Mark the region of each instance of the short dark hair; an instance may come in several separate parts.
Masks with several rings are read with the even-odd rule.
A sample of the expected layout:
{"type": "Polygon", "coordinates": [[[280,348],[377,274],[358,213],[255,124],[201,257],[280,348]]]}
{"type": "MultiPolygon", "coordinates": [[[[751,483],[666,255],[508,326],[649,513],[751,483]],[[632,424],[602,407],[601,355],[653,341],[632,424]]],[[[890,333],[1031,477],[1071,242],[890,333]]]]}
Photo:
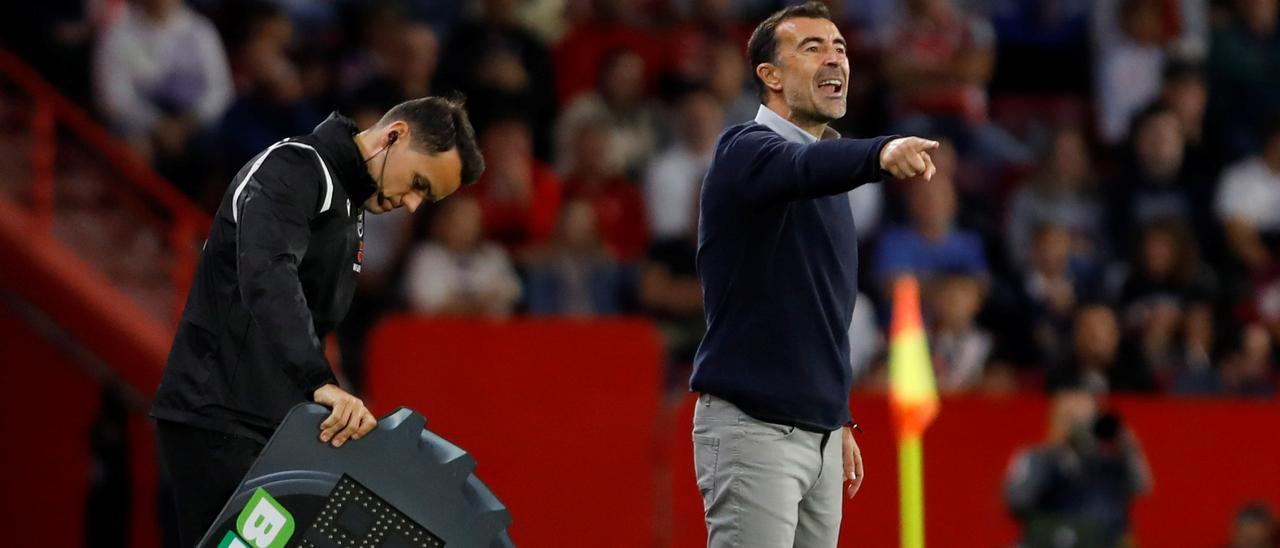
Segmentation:
{"type": "Polygon", "coordinates": [[[465,108],[465,98],[458,92],[447,97],[431,96],[405,101],[390,109],[378,122],[379,127],[397,121],[403,121],[410,126],[413,139],[411,147],[429,153],[441,153],[456,148],[461,160],[461,185],[469,185],[478,180],[485,168],[485,163],[478,146],[476,137],[465,108]]]}
{"type": "Polygon", "coordinates": [[[833,20],[827,6],[821,2],[809,1],[803,4],[787,7],[772,14],[755,28],[748,42],[748,55],[754,83],[759,97],[762,102],[767,98],[768,89],[760,78],[755,72],[755,68],[761,64],[775,62],[777,57],[778,41],[776,33],[777,27],[784,21],[794,18],[811,18],[833,20]]]}

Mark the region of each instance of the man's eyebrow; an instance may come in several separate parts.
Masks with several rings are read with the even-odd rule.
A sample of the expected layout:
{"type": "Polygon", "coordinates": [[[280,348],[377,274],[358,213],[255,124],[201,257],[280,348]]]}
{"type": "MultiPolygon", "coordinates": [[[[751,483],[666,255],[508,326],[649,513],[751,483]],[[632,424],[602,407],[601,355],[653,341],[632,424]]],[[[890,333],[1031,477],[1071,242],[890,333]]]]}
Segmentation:
{"type": "Polygon", "coordinates": [[[805,47],[808,43],[812,42],[816,42],[820,44],[825,43],[825,39],[818,37],[807,37],[799,43],[797,47],[801,48],[805,47]]]}
{"type": "MultiPolygon", "coordinates": [[[[820,37],[812,36],[811,37],[807,37],[800,42],[797,48],[802,48],[812,41],[821,44],[827,43],[825,39],[820,37]]],[[[841,37],[837,37],[831,42],[842,46],[846,46],[846,41],[841,37]]]]}

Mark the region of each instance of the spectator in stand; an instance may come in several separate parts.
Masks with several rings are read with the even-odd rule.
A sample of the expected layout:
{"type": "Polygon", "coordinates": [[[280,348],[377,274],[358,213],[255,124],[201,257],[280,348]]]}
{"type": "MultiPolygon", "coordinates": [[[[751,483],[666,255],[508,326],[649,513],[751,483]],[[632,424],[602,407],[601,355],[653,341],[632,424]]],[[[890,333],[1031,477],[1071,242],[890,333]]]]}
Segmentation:
{"type": "Polygon", "coordinates": [[[1183,327],[1183,348],[1186,367],[1173,379],[1164,378],[1158,379],[1171,394],[1220,393],[1220,385],[1217,378],[1218,371],[1214,366],[1217,345],[1216,320],[1213,309],[1207,307],[1191,308],[1187,315],[1183,327]]]}
{"type": "Polygon", "coordinates": [[[1208,12],[1205,0],[1097,0],[1093,11],[1094,79],[1098,131],[1102,142],[1109,145],[1122,144],[1128,136],[1132,117],[1160,94],[1161,76],[1167,57],[1171,51],[1183,56],[1200,57],[1204,54],[1208,28],[1208,12]]]}
{"type": "Polygon", "coordinates": [[[481,134],[480,143],[488,165],[478,184],[467,191],[477,197],[482,207],[486,237],[504,245],[508,251],[519,256],[527,247],[546,244],[556,227],[562,196],[561,182],[551,169],[533,155],[532,132],[527,122],[520,117],[511,116],[503,119],[491,119],[481,134]]]}
{"type": "Polygon", "coordinates": [[[994,165],[1031,163],[1032,155],[1028,148],[999,127],[988,120],[986,87],[991,79],[994,63],[994,38],[990,23],[953,5],[952,0],[907,0],[905,15],[895,27],[886,52],[885,68],[895,106],[899,113],[898,132],[906,134],[941,134],[954,142],[962,156],[979,158],[985,164],[994,165]]]}
{"type": "Polygon", "coordinates": [[[1116,299],[1126,340],[1123,352],[1125,363],[1136,365],[1135,370],[1149,372],[1160,387],[1168,388],[1187,371],[1208,369],[1212,342],[1212,330],[1188,329],[1190,324],[1211,326],[1217,285],[1213,272],[1200,261],[1198,248],[1185,223],[1177,219],[1166,219],[1152,223],[1144,229],[1138,249],[1126,272],[1122,274],[1116,299]]]}
{"type": "Polygon", "coordinates": [[[746,84],[746,63],[740,43],[721,41],[708,48],[704,69],[709,72],[707,83],[709,90],[718,102],[723,113],[724,125],[727,126],[752,121],[759,107],[759,100],[746,84]]]}
{"type": "Polygon", "coordinates": [[[1210,84],[1210,105],[1208,118],[1221,126],[1219,139],[1226,152],[1226,160],[1234,160],[1260,148],[1254,132],[1254,123],[1258,112],[1270,112],[1280,110],[1280,34],[1280,3],[1276,0],[1234,0],[1235,16],[1230,23],[1214,32],[1211,45],[1208,65],[1210,84]]]}
{"type": "Polygon", "coordinates": [[[1176,114],[1180,121],[1185,143],[1185,162],[1189,171],[1196,179],[1207,180],[1215,176],[1218,168],[1216,156],[1217,151],[1211,149],[1209,141],[1206,137],[1206,112],[1208,97],[1208,85],[1202,64],[1186,60],[1172,59],[1165,66],[1159,101],[1168,106],[1176,114]]]}
{"type": "Polygon", "coordinates": [[[1274,396],[1276,387],[1273,375],[1275,368],[1273,355],[1275,337],[1262,326],[1253,324],[1242,331],[1238,350],[1222,362],[1220,379],[1222,395],[1269,398],[1274,396]]]}
{"type": "MultiPolygon", "coordinates": [[[[706,78],[708,70],[716,70],[716,65],[707,62],[715,57],[712,50],[722,43],[737,44],[739,51],[749,38],[752,29],[735,17],[735,3],[731,0],[689,0],[688,5],[681,9],[674,9],[676,18],[663,33],[663,78],[686,82],[698,81],[706,78]]],[[[740,55],[736,63],[740,70],[745,66],[740,55]]]]}
{"type": "Polygon", "coordinates": [[[565,200],[587,200],[595,208],[597,226],[607,247],[621,262],[630,262],[641,256],[648,247],[650,238],[643,196],[638,187],[623,176],[620,167],[609,153],[617,137],[612,123],[606,119],[586,120],[577,125],[575,133],[569,137],[568,168],[563,180],[565,200]]]}
{"type": "MultiPolygon", "coordinates": [[[[351,115],[359,127],[375,122],[379,113],[403,101],[436,93],[431,84],[439,62],[440,49],[437,37],[430,27],[424,24],[411,21],[401,21],[382,32],[390,33],[393,38],[381,38],[378,42],[389,41],[397,47],[392,50],[385,52],[381,58],[381,68],[367,76],[363,82],[358,84],[342,99],[351,115]]],[[[469,102],[469,110],[476,111],[477,107],[469,102]]]]}
{"type": "Polygon", "coordinates": [[[1237,291],[1236,297],[1251,304],[1252,320],[1262,322],[1276,334],[1280,334],[1280,301],[1276,297],[1280,292],[1280,261],[1276,250],[1280,248],[1280,193],[1280,125],[1280,111],[1264,122],[1261,140],[1265,143],[1259,155],[1239,161],[1226,170],[1218,187],[1215,207],[1218,221],[1222,224],[1231,259],[1230,266],[1237,267],[1234,278],[1240,282],[1232,286],[1247,287],[1246,291],[1237,291]]]}
{"type": "Polygon", "coordinates": [[[1235,337],[1230,353],[1222,359],[1217,370],[1206,368],[1187,369],[1174,384],[1174,393],[1191,396],[1214,396],[1273,397],[1276,388],[1273,376],[1274,366],[1272,336],[1267,327],[1257,323],[1251,323],[1241,329],[1235,337]]]}
{"type": "Polygon", "coordinates": [[[1155,387],[1149,371],[1143,369],[1144,364],[1122,360],[1120,352],[1121,334],[1116,316],[1111,308],[1102,304],[1080,305],[1075,316],[1073,331],[1074,352],[1071,360],[1065,365],[1050,368],[1047,373],[1046,384],[1050,392],[1065,389],[1080,389],[1099,395],[1115,392],[1152,392],[1155,387]]]}
{"type": "Polygon", "coordinates": [[[701,188],[701,184],[714,153],[717,138],[723,126],[723,117],[719,105],[711,94],[702,89],[694,89],[685,94],[680,100],[673,114],[679,125],[677,138],[668,148],[653,159],[649,166],[644,190],[649,222],[654,240],[684,238],[696,224],[696,215],[689,214],[701,188]]]}
{"type": "MultiPolygon", "coordinates": [[[[244,15],[244,39],[233,47],[233,74],[239,94],[222,120],[218,132],[224,170],[236,170],[259,152],[287,136],[305,134],[321,120],[321,116],[305,95],[299,71],[289,56],[288,49],[293,39],[293,26],[285,12],[271,3],[256,4],[244,15]]],[[[396,101],[377,111],[376,117],[401,101],[396,101]]],[[[219,198],[223,189],[217,189],[219,198]]]]}
{"type": "Polygon", "coordinates": [[[1104,264],[1109,252],[1106,231],[1104,206],[1098,196],[1093,178],[1093,168],[1084,132],[1074,127],[1064,127],[1055,132],[1038,176],[1030,183],[1016,191],[1011,200],[1006,236],[1007,251],[1015,266],[1025,270],[1034,247],[1031,244],[1035,227],[1052,224],[1070,231],[1071,243],[1070,257],[1082,266],[1090,264],[1100,267],[1104,264]]]}
{"type": "Polygon", "coordinates": [[[874,264],[877,279],[883,288],[888,288],[894,277],[901,274],[912,274],[927,281],[932,276],[942,273],[963,274],[982,277],[988,275],[988,265],[982,241],[976,233],[958,228],[955,221],[957,207],[953,179],[954,174],[948,162],[937,162],[937,171],[930,181],[913,181],[906,189],[911,225],[886,229],[878,242],[874,264]]]}
{"type": "Polygon", "coordinates": [[[993,339],[990,333],[976,324],[976,317],[984,302],[986,279],[970,274],[944,275],[929,286],[925,306],[929,313],[928,332],[929,347],[940,392],[959,392],[972,390],[978,387],[983,378],[985,369],[993,348],[993,339]]]}
{"type": "Polygon", "coordinates": [[[473,112],[477,112],[477,127],[487,126],[486,113],[501,112],[519,103],[522,114],[529,120],[533,135],[534,150],[539,158],[547,160],[551,153],[550,129],[554,124],[556,110],[555,87],[555,70],[549,50],[541,41],[522,25],[519,13],[520,2],[512,0],[484,0],[480,18],[455,27],[446,43],[438,77],[441,90],[459,90],[465,93],[473,112]]]}
{"type": "Polygon", "coordinates": [[[1280,542],[1280,534],[1277,530],[1276,520],[1270,508],[1264,502],[1252,502],[1242,507],[1238,512],[1232,527],[1231,540],[1226,546],[1230,548],[1275,548],[1280,542]]]}
{"type": "Polygon", "coordinates": [[[346,15],[352,19],[348,27],[354,30],[348,38],[354,42],[343,49],[344,55],[337,61],[336,78],[337,95],[343,97],[348,96],[369,81],[392,72],[392,67],[402,45],[402,35],[398,29],[408,21],[402,5],[391,2],[372,2],[364,9],[358,9],[353,4],[346,15]]]}
{"type": "Polygon", "coordinates": [[[557,98],[560,105],[568,105],[580,94],[588,92],[602,80],[600,72],[606,65],[605,60],[620,50],[632,52],[640,57],[642,74],[637,83],[637,92],[641,93],[650,88],[662,68],[663,48],[658,35],[648,28],[640,11],[638,2],[631,0],[580,0],[570,4],[571,27],[556,46],[553,56],[556,73],[557,98]]]}
{"type": "Polygon", "coordinates": [[[1226,169],[1219,184],[1215,204],[1218,221],[1224,226],[1227,242],[1237,261],[1252,272],[1262,272],[1277,266],[1277,246],[1280,242],[1280,113],[1276,113],[1266,123],[1260,140],[1264,143],[1260,154],[1242,160],[1226,169]]]}
{"type": "Polygon", "coordinates": [[[529,313],[535,315],[549,315],[592,316],[621,314],[628,310],[630,291],[633,285],[629,271],[612,257],[602,242],[595,223],[595,211],[589,202],[579,200],[567,202],[562,209],[556,235],[550,245],[533,255],[527,266],[526,307],[529,313]]]}
{"type": "Polygon", "coordinates": [[[1020,325],[1027,330],[1021,339],[1030,345],[1031,358],[1050,369],[1062,366],[1068,361],[1071,351],[1071,329],[1078,303],[1088,300],[1096,291],[1096,280],[1089,268],[1081,268],[1078,262],[1072,260],[1073,234],[1066,225],[1047,223],[1036,227],[1029,245],[1031,253],[1028,267],[1023,275],[1018,309],[1024,318],[1020,325]]]}
{"type": "Polygon", "coordinates": [[[521,293],[520,282],[506,253],[501,246],[482,239],[482,215],[480,206],[473,197],[462,195],[443,203],[434,221],[433,240],[422,244],[412,252],[407,265],[405,288],[410,309],[422,314],[501,317],[510,315],[521,293]]]}
{"type": "Polygon", "coordinates": [[[1111,184],[1111,239],[1119,249],[1114,250],[1116,255],[1125,254],[1138,243],[1135,239],[1144,226],[1154,221],[1173,217],[1186,218],[1199,242],[1211,242],[1213,230],[1207,193],[1212,184],[1211,180],[1198,179],[1185,165],[1185,142],[1180,120],[1173,110],[1162,103],[1154,103],[1135,117],[1129,154],[1124,159],[1118,180],[1111,184]]]}
{"type": "Polygon", "coordinates": [[[654,318],[663,336],[666,353],[666,384],[670,389],[685,392],[693,358],[705,330],[703,296],[696,269],[698,198],[696,192],[683,206],[686,220],[681,233],[656,240],[641,263],[638,290],[639,303],[644,311],[654,318]]]}
{"type": "MultiPolygon", "coordinates": [[[[187,146],[195,135],[220,120],[231,101],[234,93],[225,52],[217,31],[207,19],[183,5],[182,0],[136,0],[128,4],[124,14],[104,29],[94,55],[94,86],[98,107],[114,131],[169,175],[190,174],[187,146]]],[[[180,183],[187,179],[172,177],[180,183]]]]}
{"type": "Polygon", "coordinates": [[[1149,494],[1154,486],[1151,470],[1139,440],[1117,415],[1099,412],[1093,397],[1082,391],[1065,391],[1054,396],[1050,410],[1049,430],[1045,441],[1038,446],[1021,450],[1013,456],[1006,474],[1004,490],[1005,500],[1010,510],[1022,524],[1023,544],[1029,546],[1060,546],[1062,539],[1071,539],[1073,546],[1134,546],[1130,526],[1130,510],[1134,499],[1149,494]]]}
{"type": "Polygon", "coordinates": [[[592,92],[579,95],[565,110],[556,126],[557,159],[562,163],[573,154],[566,150],[573,146],[573,140],[581,125],[604,119],[611,125],[616,136],[604,153],[621,167],[629,178],[635,178],[655,152],[658,140],[659,128],[656,114],[646,101],[643,84],[644,64],[642,57],[628,50],[616,50],[602,59],[598,85],[592,92]]]}

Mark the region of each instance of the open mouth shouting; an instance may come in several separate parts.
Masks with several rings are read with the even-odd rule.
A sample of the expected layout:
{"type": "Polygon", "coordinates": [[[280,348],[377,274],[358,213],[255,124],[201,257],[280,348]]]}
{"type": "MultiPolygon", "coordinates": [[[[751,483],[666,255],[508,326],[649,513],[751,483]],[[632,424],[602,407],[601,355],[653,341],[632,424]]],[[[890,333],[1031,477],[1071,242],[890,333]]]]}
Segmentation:
{"type": "Polygon", "coordinates": [[[842,78],[834,77],[830,77],[819,80],[818,87],[824,94],[828,98],[839,98],[843,97],[843,92],[845,88],[845,82],[842,78]]]}

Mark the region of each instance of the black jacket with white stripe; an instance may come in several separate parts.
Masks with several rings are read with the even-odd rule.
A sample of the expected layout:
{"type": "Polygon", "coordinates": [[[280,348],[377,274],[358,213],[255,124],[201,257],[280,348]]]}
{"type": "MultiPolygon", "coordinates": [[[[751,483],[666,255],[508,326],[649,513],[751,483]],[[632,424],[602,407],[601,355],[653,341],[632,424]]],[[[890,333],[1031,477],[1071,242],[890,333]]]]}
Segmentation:
{"type": "Polygon", "coordinates": [[[357,129],[351,121],[335,113],[305,136],[283,140],[254,157],[236,174],[215,216],[151,412],[157,418],[265,441],[293,405],[310,400],[316,388],[336,380],[324,353],[323,341],[348,312],[363,258],[363,202],[377,190],[353,139],[357,129]]]}

